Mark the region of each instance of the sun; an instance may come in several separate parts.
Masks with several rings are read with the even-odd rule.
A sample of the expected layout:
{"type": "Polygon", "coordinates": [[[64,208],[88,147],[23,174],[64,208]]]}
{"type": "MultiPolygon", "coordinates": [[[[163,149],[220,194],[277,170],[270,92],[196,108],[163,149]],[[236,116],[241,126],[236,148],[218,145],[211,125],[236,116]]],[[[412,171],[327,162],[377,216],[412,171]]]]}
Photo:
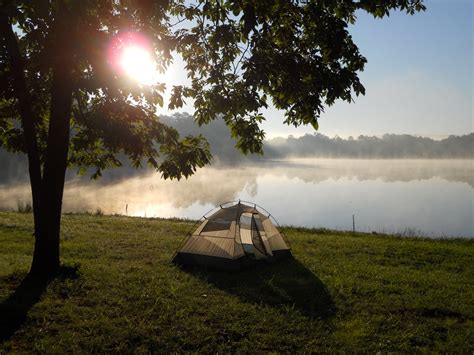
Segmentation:
{"type": "Polygon", "coordinates": [[[172,78],[174,71],[168,67],[164,67],[163,62],[159,54],[159,49],[154,46],[150,39],[141,33],[132,31],[127,31],[114,36],[111,40],[107,50],[107,59],[118,78],[126,78],[130,81],[142,86],[148,86],[152,87],[158,84],[167,84],[172,78]]]}
{"type": "Polygon", "coordinates": [[[157,75],[156,65],[149,51],[145,48],[138,45],[129,45],[122,48],[119,60],[119,66],[127,76],[141,84],[150,85],[156,83],[157,75]]]}

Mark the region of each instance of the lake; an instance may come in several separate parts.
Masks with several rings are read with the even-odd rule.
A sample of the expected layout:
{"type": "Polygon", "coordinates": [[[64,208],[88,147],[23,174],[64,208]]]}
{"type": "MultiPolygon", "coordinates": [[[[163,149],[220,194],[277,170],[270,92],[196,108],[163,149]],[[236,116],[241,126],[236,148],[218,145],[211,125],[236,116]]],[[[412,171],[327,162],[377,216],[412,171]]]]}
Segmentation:
{"type": "MultiPolygon", "coordinates": [[[[474,237],[474,172],[472,160],[391,160],[327,159],[297,159],[284,161],[266,161],[262,163],[200,169],[193,177],[183,181],[162,181],[157,173],[147,173],[141,176],[110,183],[80,179],[74,179],[67,182],[64,198],[64,212],[95,211],[99,209],[108,215],[112,213],[151,217],[181,217],[197,219],[217,204],[238,199],[254,202],[271,212],[280,225],[288,225],[346,230],[352,230],[352,216],[354,215],[356,231],[411,234],[435,237],[474,237]]],[[[19,202],[30,201],[28,184],[4,185],[0,187],[0,209],[16,209],[19,202]]]]}

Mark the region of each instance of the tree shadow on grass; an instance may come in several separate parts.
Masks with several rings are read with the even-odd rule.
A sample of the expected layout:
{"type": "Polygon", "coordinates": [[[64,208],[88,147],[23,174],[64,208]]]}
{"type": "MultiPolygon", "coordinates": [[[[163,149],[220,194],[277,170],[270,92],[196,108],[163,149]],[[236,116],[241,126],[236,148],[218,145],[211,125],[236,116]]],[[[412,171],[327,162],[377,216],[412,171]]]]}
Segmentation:
{"type": "Polygon", "coordinates": [[[231,294],[236,295],[245,302],[265,304],[272,306],[288,306],[293,307],[306,316],[312,318],[326,319],[334,315],[336,311],[335,305],[327,288],[319,278],[296,259],[291,258],[272,264],[265,264],[234,273],[230,273],[197,269],[188,269],[187,271],[196,276],[231,294]]]}
{"type": "MultiPolygon", "coordinates": [[[[78,272],[79,266],[61,266],[59,272],[54,276],[49,278],[34,276],[27,274],[15,291],[7,298],[0,303],[0,344],[10,339],[13,335],[22,325],[26,321],[28,312],[40,299],[49,284],[55,279],[74,279],[78,277],[78,272]]],[[[11,275],[4,278],[6,280],[15,278],[15,275],[11,275]]]]}

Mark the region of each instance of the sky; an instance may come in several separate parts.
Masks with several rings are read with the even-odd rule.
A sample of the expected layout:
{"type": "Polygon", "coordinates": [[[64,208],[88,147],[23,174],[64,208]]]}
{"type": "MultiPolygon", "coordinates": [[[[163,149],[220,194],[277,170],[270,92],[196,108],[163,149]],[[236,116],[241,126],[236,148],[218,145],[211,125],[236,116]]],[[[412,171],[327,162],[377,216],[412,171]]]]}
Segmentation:
{"type": "MultiPolygon", "coordinates": [[[[442,138],[452,134],[457,135],[467,134],[473,132],[474,72],[474,53],[473,32],[474,2],[470,0],[424,0],[427,11],[411,16],[401,12],[392,12],[390,16],[382,19],[375,19],[364,12],[358,13],[358,21],[348,29],[361,52],[368,60],[364,72],[360,73],[361,80],[366,89],[366,96],[355,97],[355,103],[338,102],[334,105],[325,109],[319,120],[320,127],[318,132],[326,135],[343,137],[365,135],[382,135],[386,133],[408,134],[442,138]]],[[[267,119],[263,126],[268,138],[291,135],[298,136],[315,132],[311,126],[304,126],[296,128],[284,125],[284,112],[272,108],[263,111],[267,119]]],[[[183,63],[178,59],[166,75],[173,78],[173,83],[185,85],[186,81],[182,67],[183,63]]],[[[192,106],[188,105],[184,109],[192,114],[192,106]]]]}

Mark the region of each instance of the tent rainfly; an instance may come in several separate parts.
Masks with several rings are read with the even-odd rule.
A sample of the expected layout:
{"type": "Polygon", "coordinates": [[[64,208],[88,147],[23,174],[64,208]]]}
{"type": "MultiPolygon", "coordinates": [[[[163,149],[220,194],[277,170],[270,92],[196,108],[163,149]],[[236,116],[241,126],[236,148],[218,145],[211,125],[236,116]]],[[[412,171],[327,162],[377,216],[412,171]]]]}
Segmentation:
{"type": "Polygon", "coordinates": [[[266,211],[256,205],[250,205],[239,201],[220,205],[218,210],[208,216],[204,216],[199,226],[184,242],[177,252],[173,260],[176,264],[185,266],[194,265],[221,270],[236,271],[262,261],[270,262],[292,256],[288,244],[270,219],[270,215],[263,214],[260,210],[266,211]]]}

